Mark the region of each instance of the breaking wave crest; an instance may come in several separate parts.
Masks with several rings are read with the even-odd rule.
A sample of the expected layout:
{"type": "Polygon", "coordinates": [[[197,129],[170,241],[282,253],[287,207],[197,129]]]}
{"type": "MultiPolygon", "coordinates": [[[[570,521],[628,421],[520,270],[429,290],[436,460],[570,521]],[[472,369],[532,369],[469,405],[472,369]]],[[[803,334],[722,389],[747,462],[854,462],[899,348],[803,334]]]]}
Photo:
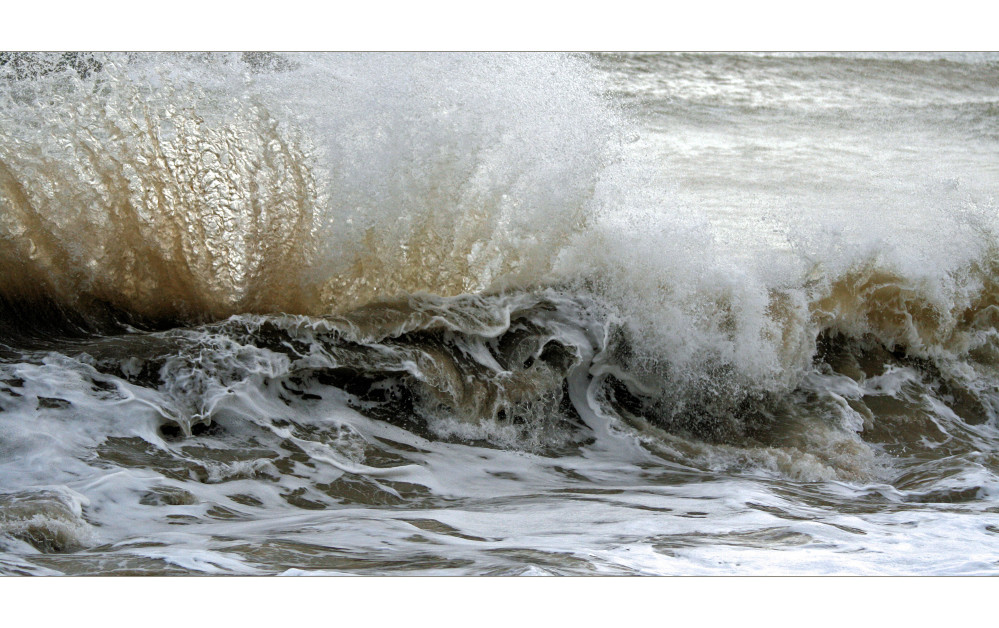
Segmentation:
{"type": "Polygon", "coordinates": [[[703,222],[671,207],[668,185],[656,166],[621,152],[632,129],[602,94],[585,59],[566,55],[208,55],[10,55],[1,58],[0,188],[2,195],[0,306],[7,337],[45,323],[66,329],[110,329],[116,322],[155,327],[207,322],[245,313],[325,316],[416,293],[452,296],[551,286],[591,296],[639,340],[639,358],[670,365],[672,379],[702,378],[727,368],[744,388],[795,383],[822,333],[870,340],[923,357],[966,354],[982,345],[995,305],[994,240],[985,226],[966,238],[965,256],[929,269],[898,255],[827,250],[803,272],[788,264],[776,280],[746,267],[715,245],[703,222]]]}
{"type": "Polygon", "coordinates": [[[594,213],[593,198],[608,154],[613,118],[596,93],[579,87],[584,65],[580,59],[546,56],[475,56],[412,58],[400,55],[287,57],[251,55],[113,55],[78,58],[8,55],[3,58],[0,169],[4,277],[0,292],[8,304],[39,301],[82,311],[100,305],[152,323],[214,320],[243,312],[322,314],[356,307],[378,297],[423,291],[449,295],[478,291],[508,280],[538,281],[561,246],[594,213]]]}

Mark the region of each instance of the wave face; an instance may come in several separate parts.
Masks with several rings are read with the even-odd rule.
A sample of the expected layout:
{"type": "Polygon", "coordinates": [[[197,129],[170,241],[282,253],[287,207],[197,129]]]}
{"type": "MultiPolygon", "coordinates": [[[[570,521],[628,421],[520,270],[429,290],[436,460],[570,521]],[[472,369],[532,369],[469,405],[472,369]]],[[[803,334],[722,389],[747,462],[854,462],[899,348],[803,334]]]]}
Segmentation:
{"type": "Polygon", "coordinates": [[[422,291],[450,295],[485,290],[503,281],[538,282],[563,243],[595,213],[595,189],[612,151],[614,117],[595,91],[584,87],[586,67],[582,60],[564,57],[479,55],[410,57],[399,55],[294,56],[246,55],[140,55],[55,58],[10,56],[5,64],[0,169],[4,194],[4,265],[13,269],[1,289],[9,301],[42,296],[63,306],[78,307],[95,301],[151,321],[205,321],[245,312],[321,315],[362,305],[375,298],[422,291]]]}
{"type": "Polygon", "coordinates": [[[994,500],[999,491],[999,277],[996,218],[999,58],[987,55],[20,54],[1,53],[0,72],[0,573],[78,573],[995,573],[994,500]],[[901,541],[922,551],[899,556],[901,541]]]}

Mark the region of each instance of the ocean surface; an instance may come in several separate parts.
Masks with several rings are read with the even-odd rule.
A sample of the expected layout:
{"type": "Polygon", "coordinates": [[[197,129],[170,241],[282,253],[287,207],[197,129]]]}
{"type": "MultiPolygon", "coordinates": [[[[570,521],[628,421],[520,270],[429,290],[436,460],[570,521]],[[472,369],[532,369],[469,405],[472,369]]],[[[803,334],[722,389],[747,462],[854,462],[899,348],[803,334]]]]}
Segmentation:
{"type": "Polygon", "coordinates": [[[999,54],[62,54],[0,53],[0,574],[139,575],[263,574],[502,575],[999,574],[999,54]]]}

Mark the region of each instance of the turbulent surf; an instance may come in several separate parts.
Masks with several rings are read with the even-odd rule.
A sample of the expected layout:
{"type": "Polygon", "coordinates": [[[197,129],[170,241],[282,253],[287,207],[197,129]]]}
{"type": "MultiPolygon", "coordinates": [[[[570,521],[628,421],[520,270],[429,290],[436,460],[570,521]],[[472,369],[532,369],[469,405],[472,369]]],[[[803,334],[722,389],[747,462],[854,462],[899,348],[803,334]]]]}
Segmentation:
{"type": "Polygon", "coordinates": [[[995,574],[999,568],[999,231],[995,200],[999,185],[999,56],[983,54],[168,54],[0,53],[0,573],[7,574],[995,574]]]}

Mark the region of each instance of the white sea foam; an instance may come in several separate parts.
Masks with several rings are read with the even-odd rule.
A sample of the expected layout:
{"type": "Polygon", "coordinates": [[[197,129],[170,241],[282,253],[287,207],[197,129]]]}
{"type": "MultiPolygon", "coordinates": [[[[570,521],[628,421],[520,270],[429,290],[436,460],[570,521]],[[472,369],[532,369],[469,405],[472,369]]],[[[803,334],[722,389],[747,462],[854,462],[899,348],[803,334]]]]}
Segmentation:
{"type": "Polygon", "coordinates": [[[0,55],[0,411],[0,573],[483,573],[994,573],[995,526],[989,513],[999,486],[995,253],[996,133],[994,59],[857,56],[253,55],[0,55]]]}

